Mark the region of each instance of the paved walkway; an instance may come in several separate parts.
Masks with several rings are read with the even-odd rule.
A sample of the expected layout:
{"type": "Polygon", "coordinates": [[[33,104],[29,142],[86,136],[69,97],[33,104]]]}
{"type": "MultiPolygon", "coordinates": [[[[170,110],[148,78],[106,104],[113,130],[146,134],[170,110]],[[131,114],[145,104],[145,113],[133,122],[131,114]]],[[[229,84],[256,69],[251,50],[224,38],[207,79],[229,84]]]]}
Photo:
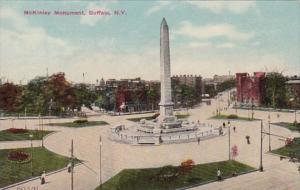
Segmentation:
{"type": "MultiPolygon", "coordinates": [[[[77,158],[85,161],[83,165],[75,167],[75,190],[90,190],[95,188],[99,183],[99,137],[101,134],[103,140],[102,155],[102,179],[105,181],[116,174],[123,169],[128,168],[137,168],[160,167],[166,165],[179,165],[181,161],[191,158],[197,163],[204,163],[224,160],[228,158],[228,136],[201,141],[200,146],[196,142],[181,144],[173,144],[157,146],[133,146],[124,144],[120,144],[109,140],[110,127],[121,123],[127,125],[133,124],[125,118],[137,117],[133,115],[127,116],[110,116],[104,115],[88,118],[91,120],[102,120],[107,121],[111,125],[75,129],[71,128],[57,127],[46,127],[46,129],[60,131],[45,138],[45,147],[52,151],[62,155],[69,156],[71,139],[74,139],[74,153],[77,158]]],[[[263,190],[267,189],[282,190],[295,190],[300,189],[300,176],[297,172],[297,166],[291,163],[286,160],[280,161],[279,157],[265,153],[263,157],[265,172],[257,172],[194,188],[192,190],[201,189],[210,189],[214,190],[221,189],[250,189],[263,190]]],[[[260,121],[235,121],[231,124],[236,126],[236,133],[232,132],[231,141],[232,145],[237,144],[239,151],[239,155],[236,159],[241,162],[248,164],[254,167],[259,167],[260,139],[260,121]],[[247,145],[245,137],[248,134],[251,138],[251,144],[247,145]]],[[[61,189],[65,190],[70,189],[70,174],[65,171],[63,171],[47,177],[48,183],[42,186],[39,185],[39,180],[34,180],[30,182],[23,184],[17,187],[29,187],[37,186],[41,189],[47,189],[52,190],[61,189]]],[[[211,106],[205,106],[188,111],[191,115],[190,120],[205,122],[218,125],[222,124],[223,120],[212,120],[208,119],[216,109],[217,104],[214,100],[211,106]]],[[[294,113],[280,113],[279,119],[276,112],[271,112],[271,121],[293,121],[294,117],[294,113]]],[[[286,129],[272,125],[271,130],[274,133],[289,137],[300,136],[300,133],[293,133],[286,129]]],[[[4,142],[0,143],[0,148],[25,146],[31,144],[25,141],[10,143],[4,142]]],[[[276,137],[271,137],[271,144],[273,149],[283,146],[285,142],[281,139],[276,137]]],[[[268,112],[259,111],[255,111],[254,117],[267,120],[268,112]]],[[[0,121],[0,126],[1,130],[11,127],[11,120],[0,121]]],[[[37,128],[38,120],[31,120],[26,123],[32,129],[37,128]]],[[[268,151],[268,136],[264,137],[264,152],[268,151]]],[[[18,127],[24,127],[24,121],[15,120],[14,125],[18,127]]],[[[238,114],[242,116],[248,116],[248,110],[238,110],[238,114]]],[[[65,122],[73,119],[57,119],[50,122],[65,122]]],[[[222,107],[227,102],[225,99],[219,103],[222,107]]],[[[225,113],[235,113],[235,110],[229,110],[225,113]]],[[[263,126],[267,129],[266,122],[263,126]]],[[[10,189],[16,190],[17,186],[10,189]]]]}

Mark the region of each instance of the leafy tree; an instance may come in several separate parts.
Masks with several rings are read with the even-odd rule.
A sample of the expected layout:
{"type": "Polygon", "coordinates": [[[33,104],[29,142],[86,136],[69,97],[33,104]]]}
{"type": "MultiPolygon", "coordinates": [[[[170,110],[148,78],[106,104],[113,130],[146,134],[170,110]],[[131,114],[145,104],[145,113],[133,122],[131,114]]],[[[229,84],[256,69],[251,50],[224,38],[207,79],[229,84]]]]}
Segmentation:
{"type": "Polygon", "coordinates": [[[89,108],[90,109],[92,109],[92,105],[97,99],[97,94],[93,91],[89,89],[87,85],[83,84],[80,84],[76,86],[74,90],[75,90],[76,100],[76,108],[80,110],[81,106],[83,105],[89,108]]]}
{"type": "Polygon", "coordinates": [[[46,92],[46,87],[48,82],[46,77],[42,77],[38,76],[30,81],[29,82],[24,88],[22,98],[22,108],[20,109],[24,110],[26,108],[28,112],[35,113],[45,113],[47,109],[46,110],[47,101],[50,101],[51,94],[49,94],[47,90],[46,92]]]}
{"type": "Polygon", "coordinates": [[[234,79],[229,79],[221,83],[217,86],[217,91],[220,92],[227,90],[228,90],[235,87],[236,85],[236,80],[234,79]]]}
{"type": "Polygon", "coordinates": [[[265,95],[264,104],[269,105],[270,105],[274,108],[279,107],[285,107],[287,104],[288,94],[285,92],[287,92],[285,82],[286,82],[286,78],[280,73],[276,72],[272,72],[267,74],[265,82],[265,95]]]}
{"type": "Polygon", "coordinates": [[[51,97],[55,105],[53,109],[57,112],[66,111],[75,107],[76,99],[75,95],[74,88],[72,88],[70,83],[65,79],[65,74],[63,73],[58,73],[51,76],[50,75],[47,85],[45,93],[46,91],[50,96],[48,101],[50,101],[50,97],[51,97]]]}
{"type": "Polygon", "coordinates": [[[215,85],[211,85],[205,84],[204,86],[204,90],[205,94],[209,94],[210,97],[213,97],[217,95],[217,91],[214,86],[215,85]]]}
{"type": "Polygon", "coordinates": [[[181,102],[182,106],[192,107],[196,102],[196,92],[195,88],[189,87],[191,86],[186,85],[182,84],[184,85],[180,85],[181,97],[181,102]]]}
{"type": "Polygon", "coordinates": [[[155,105],[158,101],[158,97],[159,97],[157,90],[153,89],[155,88],[150,88],[147,92],[147,97],[148,101],[151,105],[151,109],[154,110],[154,103],[155,105]]]}
{"type": "Polygon", "coordinates": [[[10,112],[17,111],[19,106],[21,102],[21,92],[22,94],[21,88],[16,85],[15,85],[12,83],[6,83],[0,86],[0,108],[6,111],[10,112]]]}

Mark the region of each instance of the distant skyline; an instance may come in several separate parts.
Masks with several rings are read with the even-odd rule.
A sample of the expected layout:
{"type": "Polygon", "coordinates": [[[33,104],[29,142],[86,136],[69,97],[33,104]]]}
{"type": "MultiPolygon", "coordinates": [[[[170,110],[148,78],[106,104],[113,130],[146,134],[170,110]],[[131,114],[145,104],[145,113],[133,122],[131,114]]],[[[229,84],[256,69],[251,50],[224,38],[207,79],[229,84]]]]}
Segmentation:
{"type": "Polygon", "coordinates": [[[0,1],[0,75],[6,77],[11,81],[24,83],[38,75],[45,75],[48,67],[48,73],[65,72],[68,79],[75,82],[81,82],[85,73],[85,82],[94,82],[98,79],[121,78],[131,78],[140,77],[146,80],[159,80],[159,40],[160,24],[163,17],[167,20],[170,30],[171,66],[171,75],[190,74],[211,77],[215,74],[220,75],[233,74],[237,72],[274,71],[282,72],[286,75],[300,75],[300,1],[231,1],[227,2],[219,1],[177,1],[173,2],[163,1],[74,1],[70,2],[50,1],[0,1]],[[87,15],[78,15],[62,16],[54,15],[54,11],[65,12],[83,12],[87,15]],[[105,15],[89,15],[89,11],[105,15]],[[33,13],[32,15],[24,14],[24,11],[33,13]],[[50,15],[45,14],[50,11],[50,15]],[[107,15],[108,11],[112,15],[107,15]]]}

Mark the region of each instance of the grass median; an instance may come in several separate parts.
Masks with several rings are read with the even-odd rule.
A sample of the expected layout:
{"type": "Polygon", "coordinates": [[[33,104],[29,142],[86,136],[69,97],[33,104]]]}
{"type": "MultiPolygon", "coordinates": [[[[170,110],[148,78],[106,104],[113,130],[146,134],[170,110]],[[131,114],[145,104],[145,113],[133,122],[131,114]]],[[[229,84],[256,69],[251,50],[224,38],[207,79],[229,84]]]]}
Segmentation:
{"type": "Polygon", "coordinates": [[[217,171],[218,167],[221,170],[223,178],[227,178],[232,177],[233,172],[237,175],[248,172],[255,171],[256,169],[247,165],[232,160],[230,161],[226,161],[203,164],[196,165],[189,171],[184,173],[180,172],[180,166],[167,166],[159,168],[135,169],[127,169],[123,170],[119,173],[103,184],[101,188],[99,186],[96,190],[138,190],[142,189],[145,190],[168,190],[199,185],[211,182],[216,181],[217,177],[217,171]]]}
{"type": "Polygon", "coordinates": [[[32,134],[32,140],[42,140],[42,138],[49,134],[53,132],[54,131],[31,130],[15,128],[11,128],[6,130],[0,131],[0,141],[18,141],[27,140],[31,140],[30,134],[31,136],[32,134]]]}
{"type": "Polygon", "coordinates": [[[295,158],[296,158],[300,160],[300,137],[296,138],[295,138],[293,142],[289,145],[287,145],[278,149],[273,150],[270,152],[284,156],[291,157],[292,154],[295,158]]]}
{"type": "Polygon", "coordinates": [[[49,123],[44,125],[53,126],[69,127],[76,128],[89,127],[93,126],[97,126],[108,125],[108,123],[104,121],[94,121],[80,120],[76,120],[72,122],[55,123],[49,123]]]}
{"type": "Polygon", "coordinates": [[[35,147],[36,148],[5,149],[0,151],[0,169],[1,173],[0,178],[0,187],[4,187],[8,185],[16,183],[30,178],[35,176],[39,176],[44,171],[48,172],[57,170],[66,167],[69,161],[69,158],[56,154],[42,147],[35,147]],[[31,160],[27,162],[22,163],[14,162],[8,160],[8,156],[11,151],[21,151],[30,154],[30,158],[32,161],[33,172],[33,176],[31,172],[31,160]]]}

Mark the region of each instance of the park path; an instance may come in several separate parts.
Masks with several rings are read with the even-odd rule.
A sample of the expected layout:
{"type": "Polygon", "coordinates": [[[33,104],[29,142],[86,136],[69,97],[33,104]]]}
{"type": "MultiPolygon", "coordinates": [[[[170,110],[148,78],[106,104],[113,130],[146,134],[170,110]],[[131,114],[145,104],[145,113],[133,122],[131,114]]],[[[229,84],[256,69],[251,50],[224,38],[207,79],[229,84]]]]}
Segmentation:
{"type": "MultiPolygon", "coordinates": [[[[74,182],[75,190],[90,190],[95,188],[99,183],[99,137],[101,134],[103,140],[102,155],[102,178],[103,182],[116,174],[123,169],[128,168],[137,168],[158,167],[166,165],[179,165],[181,161],[191,158],[197,163],[204,163],[224,160],[228,158],[228,135],[203,141],[199,145],[194,142],[190,143],[155,146],[133,146],[124,144],[120,144],[109,140],[110,126],[121,124],[129,125],[133,123],[125,119],[129,117],[139,117],[143,115],[133,116],[111,116],[103,115],[89,118],[91,120],[102,120],[107,121],[111,125],[75,129],[56,127],[47,127],[46,129],[60,131],[45,138],[45,145],[47,149],[62,155],[69,156],[71,139],[74,139],[74,153],[76,157],[84,161],[84,165],[80,165],[75,168],[74,182]]],[[[264,172],[257,172],[194,188],[192,190],[201,189],[229,189],[255,189],[260,190],[269,189],[280,190],[284,189],[291,190],[296,190],[300,189],[300,176],[297,172],[296,165],[285,160],[280,161],[278,157],[268,154],[264,154],[264,172]]],[[[235,143],[239,149],[239,155],[237,160],[255,167],[259,167],[260,127],[260,121],[236,121],[231,124],[236,126],[236,133],[231,133],[232,146],[235,143]],[[245,135],[251,136],[251,145],[246,144],[245,135]]],[[[65,171],[62,171],[47,177],[48,184],[41,186],[39,180],[34,180],[16,187],[10,188],[15,190],[19,187],[29,187],[37,186],[41,189],[45,189],[54,190],[58,189],[65,190],[70,189],[70,174],[65,171]]],[[[212,105],[189,110],[191,115],[190,120],[205,122],[221,126],[222,120],[209,120],[218,105],[217,101],[213,101],[212,105]]],[[[276,113],[270,112],[272,121],[293,121],[293,113],[281,113],[279,119],[276,113]]],[[[272,132],[285,136],[293,137],[300,135],[280,127],[272,126],[272,132]]],[[[273,137],[271,139],[273,149],[283,146],[284,142],[281,138],[273,137]]],[[[255,117],[267,120],[268,112],[255,111],[255,117]]],[[[1,121],[1,128],[9,128],[11,124],[9,120],[1,121]]],[[[268,152],[268,137],[264,137],[264,152],[268,152]]],[[[28,121],[29,128],[37,128],[37,121],[28,121]]],[[[247,116],[248,110],[238,110],[238,115],[247,116]]],[[[15,120],[14,126],[22,127],[24,122],[15,120]]],[[[70,121],[70,119],[65,119],[61,120],[55,120],[51,122],[63,122],[70,121]]],[[[220,104],[223,107],[227,102],[224,97],[220,104]]],[[[235,113],[235,110],[230,109],[225,113],[235,113]]],[[[16,146],[22,145],[23,142],[16,142],[16,146]]],[[[6,147],[0,143],[1,148],[6,147]]]]}

